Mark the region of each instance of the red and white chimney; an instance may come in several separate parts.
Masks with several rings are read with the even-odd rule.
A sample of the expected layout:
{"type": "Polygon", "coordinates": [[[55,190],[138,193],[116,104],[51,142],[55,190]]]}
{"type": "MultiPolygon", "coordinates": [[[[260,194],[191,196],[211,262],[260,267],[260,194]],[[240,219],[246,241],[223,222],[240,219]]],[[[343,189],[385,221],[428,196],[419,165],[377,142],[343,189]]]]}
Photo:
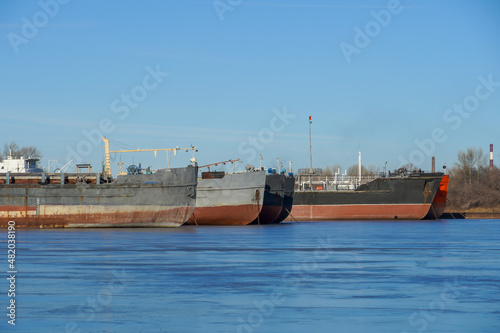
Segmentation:
{"type": "Polygon", "coordinates": [[[494,165],[493,162],[493,144],[490,144],[490,169],[492,169],[494,165]]]}

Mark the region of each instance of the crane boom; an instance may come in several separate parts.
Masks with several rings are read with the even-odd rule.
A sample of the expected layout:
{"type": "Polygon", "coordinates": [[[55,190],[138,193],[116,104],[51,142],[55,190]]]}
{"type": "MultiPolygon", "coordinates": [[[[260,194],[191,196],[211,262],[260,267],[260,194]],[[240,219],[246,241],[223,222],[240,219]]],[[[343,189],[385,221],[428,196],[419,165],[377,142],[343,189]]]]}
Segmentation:
{"type": "Polygon", "coordinates": [[[233,163],[240,161],[239,157],[238,159],[234,160],[230,160],[219,162],[209,164],[198,167],[201,168],[207,167],[210,171],[210,166],[216,166],[220,164],[226,165],[224,164],[228,163],[232,163],[235,164],[233,163]]]}
{"type": "Polygon", "coordinates": [[[138,149],[140,148],[129,150],[121,150],[109,151],[109,139],[105,137],[101,137],[104,142],[106,166],[105,165],[106,171],[105,170],[106,175],[111,176],[110,157],[110,153],[118,153],[141,152],[149,152],[153,151],[156,158],[157,154],[157,151],[167,151],[167,166],[169,169],[169,157],[168,152],[173,151],[175,157],[177,150],[184,150],[188,153],[188,150],[192,150],[193,156],[191,160],[193,167],[196,162],[196,158],[194,157],[194,153],[197,152],[197,148],[193,146],[186,148],[178,148],[180,147],[172,148],[148,149],[138,149]]]}

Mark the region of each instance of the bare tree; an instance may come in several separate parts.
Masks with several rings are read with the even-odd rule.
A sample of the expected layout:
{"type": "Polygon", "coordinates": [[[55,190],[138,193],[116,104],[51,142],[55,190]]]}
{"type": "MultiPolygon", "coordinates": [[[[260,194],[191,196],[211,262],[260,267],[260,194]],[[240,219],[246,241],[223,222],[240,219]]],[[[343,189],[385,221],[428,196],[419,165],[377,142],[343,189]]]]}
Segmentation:
{"type": "Polygon", "coordinates": [[[378,176],[380,172],[380,167],[376,165],[369,165],[366,169],[367,175],[372,176],[378,176]]]}
{"type": "MultiPolygon", "coordinates": [[[[379,172],[380,168],[378,166],[374,165],[370,165],[366,168],[363,164],[361,167],[361,175],[364,176],[377,176],[379,172]]],[[[359,176],[359,168],[358,164],[355,164],[350,166],[347,170],[347,174],[350,176],[359,176]]]]}
{"type": "Polygon", "coordinates": [[[487,168],[487,155],[484,153],[482,148],[470,147],[465,151],[459,150],[457,157],[458,161],[455,165],[462,171],[458,174],[463,178],[464,183],[472,184],[474,178],[477,174],[477,179],[478,181],[482,168],[487,168]]]}
{"type": "Polygon", "coordinates": [[[500,208],[500,171],[496,168],[490,169],[488,166],[488,160],[486,155],[481,148],[469,148],[465,151],[460,150],[457,155],[458,162],[452,167],[448,169],[450,176],[447,205],[452,209],[462,210],[479,209],[479,210],[500,208]]]}
{"type": "Polygon", "coordinates": [[[12,142],[8,144],[4,144],[3,155],[2,153],[3,158],[6,158],[7,156],[11,156],[15,158],[18,158],[17,155],[19,148],[19,147],[16,142],[12,142]]]}
{"type": "Polygon", "coordinates": [[[417,171],[418,169],[413,163],[409,162],[401,166],[401,168],[405,168],[408,171],[417,171]]]}
{"type": "Polygon", "coordinates": [[[335,164],[333,165],[328,167],[328,166],[324,169],[322,175],[330,177],[330,176],[334,176],[334,174],[339,170],[337,169],[341,169],[340,165],[339,164],[335,164]]]}
{"type": "Polygon", "coordinates": [[[13,158],[19,158],[24,157],[26,158],[32,156],[42,156],[37,148],[33,146],[21,147],[16,143],[12,142],[8,144],[4,144],[4,147],[2,157],[5,158],[10,155],[13,158]]]}
{"type": "Polygon", "coordinates": [[[40,156],[40,152],[39,151],[36,147],[32,146],[28,146],[26,147],[22,147],[19,151],[20,154],[25,157],[32,156],[40,156]]]}

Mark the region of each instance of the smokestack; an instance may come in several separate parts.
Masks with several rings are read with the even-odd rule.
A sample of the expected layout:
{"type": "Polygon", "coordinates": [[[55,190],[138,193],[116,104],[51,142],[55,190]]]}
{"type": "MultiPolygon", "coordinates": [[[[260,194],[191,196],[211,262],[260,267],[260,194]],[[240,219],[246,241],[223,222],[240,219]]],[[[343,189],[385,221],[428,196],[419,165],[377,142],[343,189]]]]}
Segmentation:
{"type": "Polygon", "coordinates": [[[493,144],[490,144],[490,169],[492,169],[494,165],[493,162],[493,144]]]}
{"type": "Polygon", "coordinates": [[[433,155],[432,160],[432,173],[435,173],[435,158],[433,155]]]}
{"type": "Polygon", "coordinates": [[[360,184],[361,182],[361,174],[362,170],[361,161],[361,152],[359,151],[358,169],[359,179],[360,184]]]}

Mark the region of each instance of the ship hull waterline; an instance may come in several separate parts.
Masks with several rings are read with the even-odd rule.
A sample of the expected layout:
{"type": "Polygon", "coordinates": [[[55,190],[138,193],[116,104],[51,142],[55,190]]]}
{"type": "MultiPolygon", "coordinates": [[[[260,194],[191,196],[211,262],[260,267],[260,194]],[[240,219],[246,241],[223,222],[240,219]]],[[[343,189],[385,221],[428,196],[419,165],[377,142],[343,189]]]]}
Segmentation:
{"type": "Polygon", "coordinates": [[[406,220],[419,220],[426,215],[429,210],[430,204],[364,204],[356,205],[293,205],[292,214],[294,218],[300,221],[321,221],[344,220],[395,220],[399,219],[406,220]]]}

